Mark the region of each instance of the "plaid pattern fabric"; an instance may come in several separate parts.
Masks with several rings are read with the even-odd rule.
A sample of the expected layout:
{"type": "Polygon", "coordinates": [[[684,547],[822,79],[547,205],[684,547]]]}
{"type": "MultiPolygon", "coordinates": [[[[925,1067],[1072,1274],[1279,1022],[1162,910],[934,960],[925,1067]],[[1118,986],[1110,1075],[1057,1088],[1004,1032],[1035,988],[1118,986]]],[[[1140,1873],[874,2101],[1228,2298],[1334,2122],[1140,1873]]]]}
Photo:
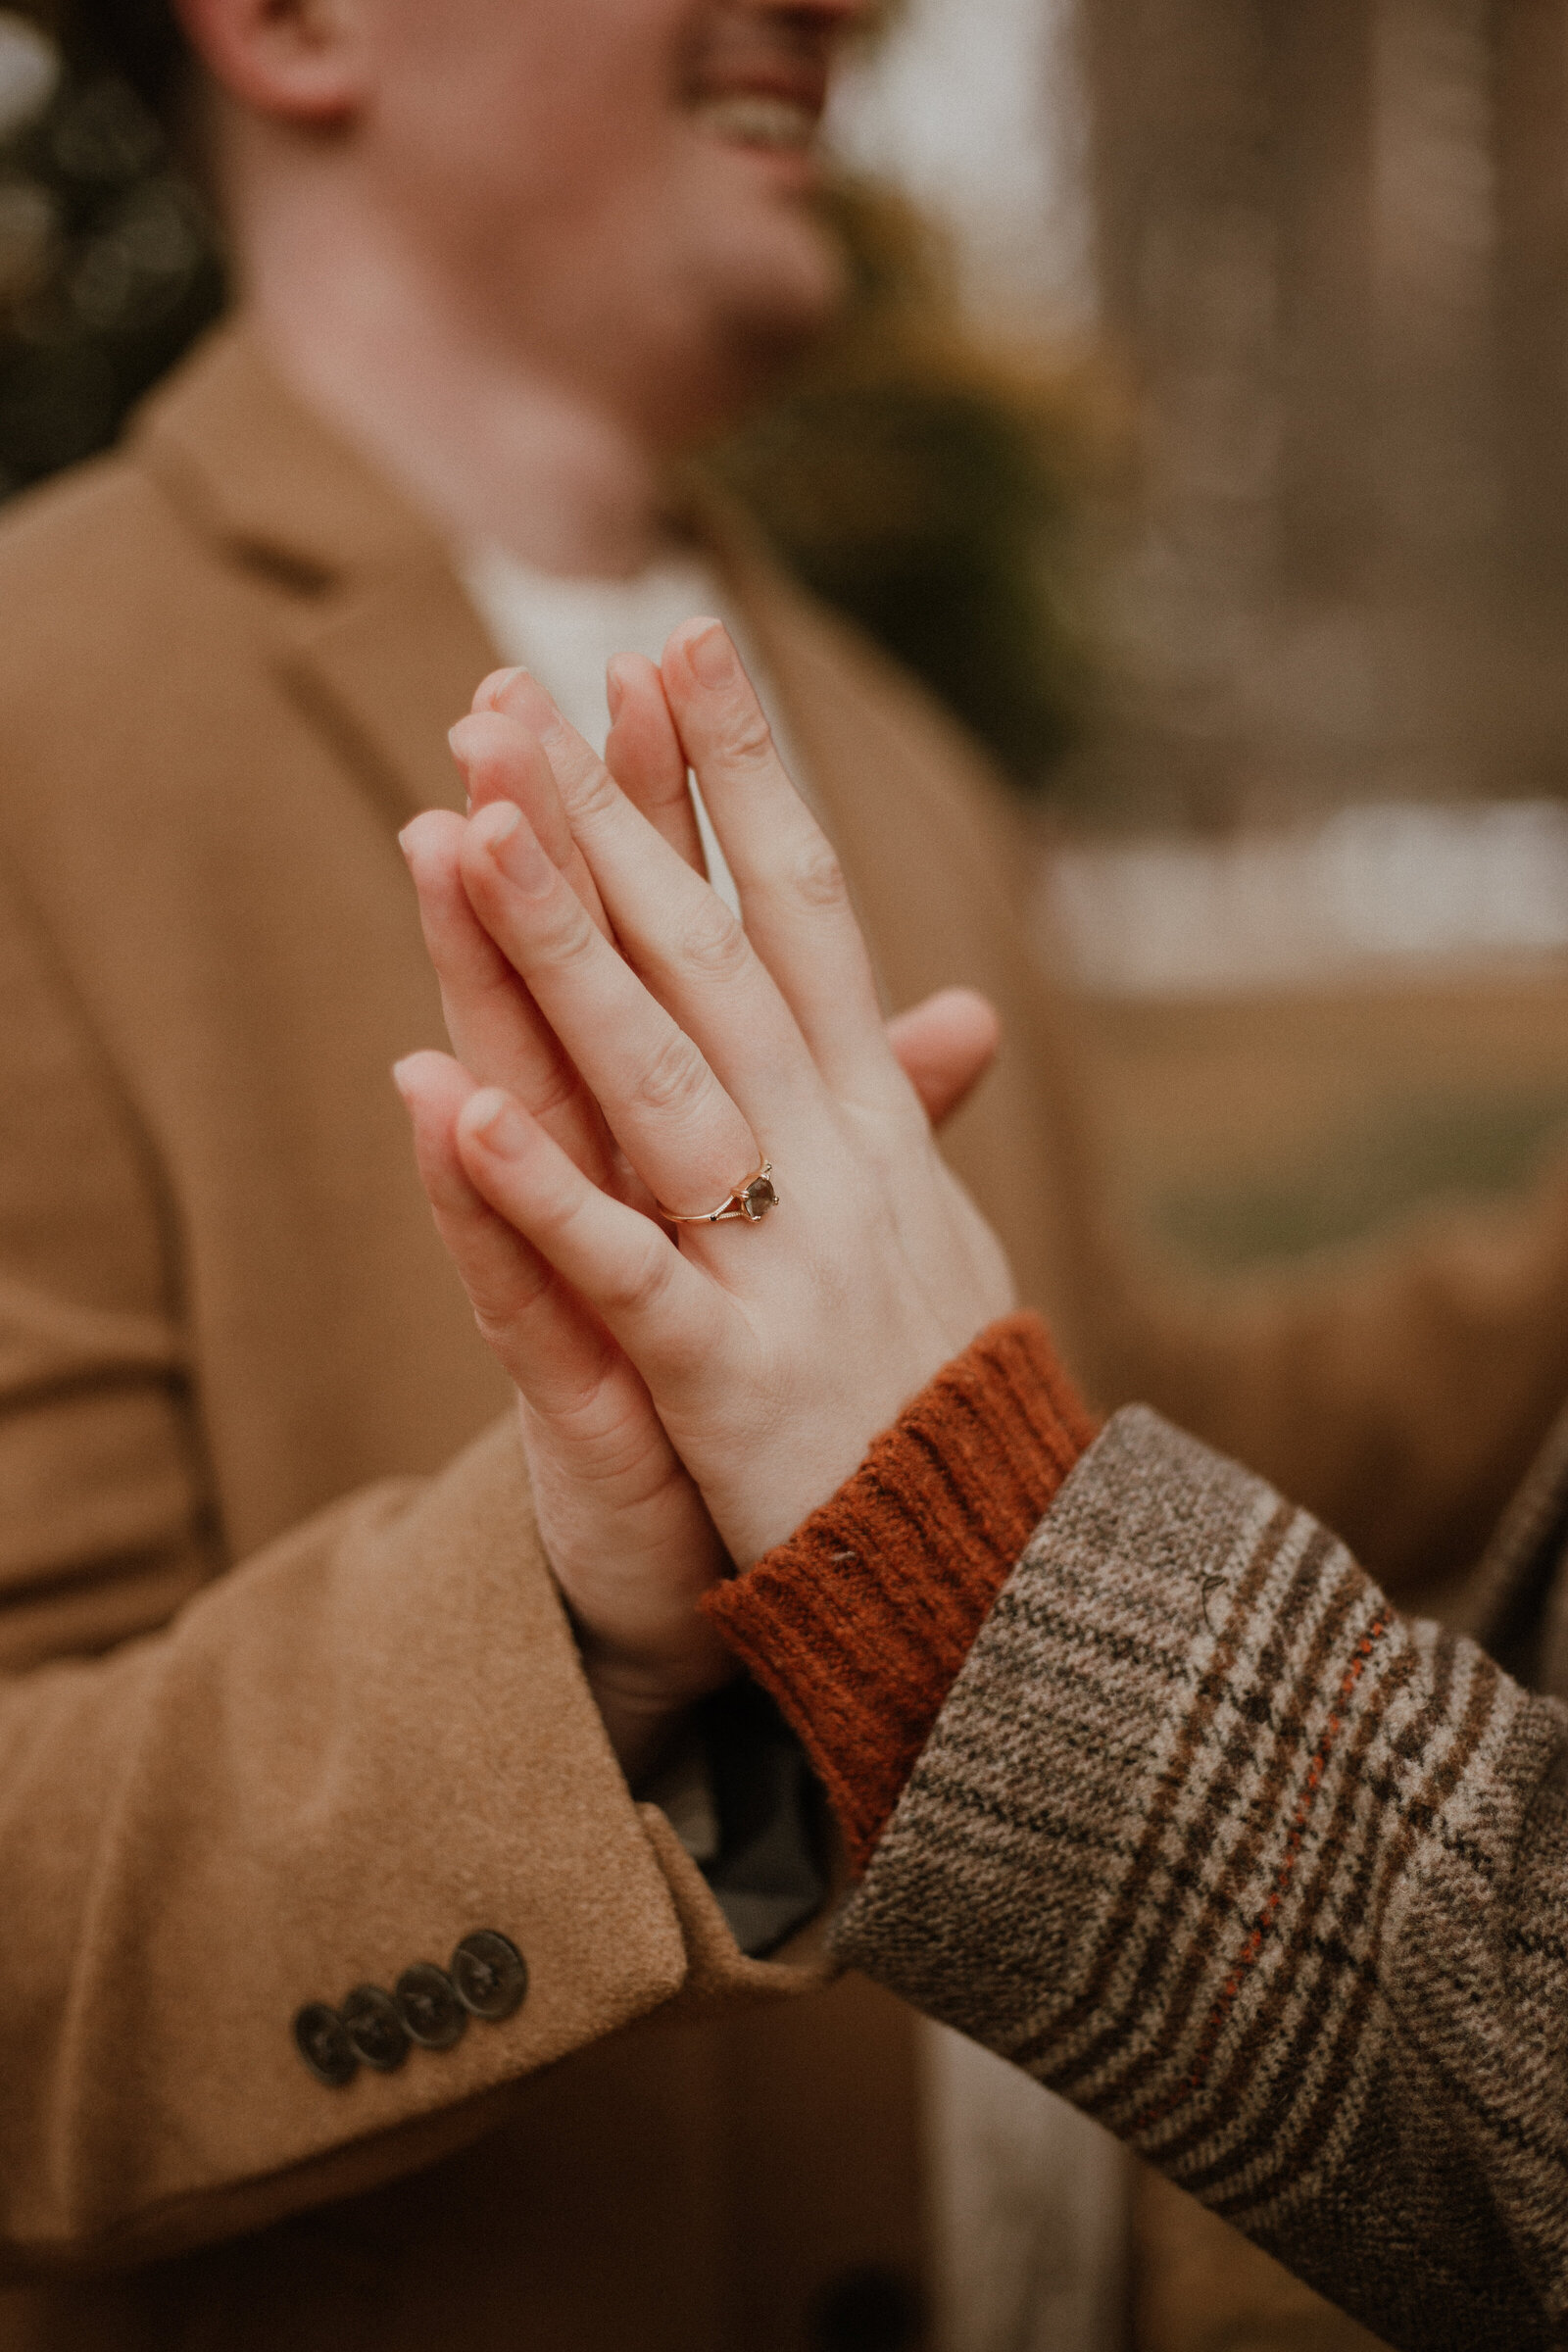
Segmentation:
{"type": "Polygon", "coordinates": [[[1064,1486],[982,1629],[836,1937],[840,1957],[1048,2082],[1393,2344],[1425,2352],[1568,2342],[1568,1713],[1513,1684],[1469,1641],[1402,1621],[1331,1535],[1269,1489],[1139,1408],[1118,1414],[1064,1486]]]}

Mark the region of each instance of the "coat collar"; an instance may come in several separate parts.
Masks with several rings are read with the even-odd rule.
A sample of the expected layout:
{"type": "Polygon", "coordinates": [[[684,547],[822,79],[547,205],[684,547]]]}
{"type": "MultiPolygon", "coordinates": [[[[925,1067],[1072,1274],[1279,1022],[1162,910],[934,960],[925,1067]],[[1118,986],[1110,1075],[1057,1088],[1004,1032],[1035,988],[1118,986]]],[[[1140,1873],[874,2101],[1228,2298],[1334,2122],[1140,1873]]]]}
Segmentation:
{"type": "Polygon", "coordinates": [[[127,455],[157,481],[186,523],[224,560],[277,591],[277,662],[289,691],[400,822],[422,806],[460,804],[460,790],[445,736],[497,656],[456,576],[442,536],[361,453],[313,413],[276,374],[243,319],[216,331],[143,408],[133,427],[127,455]]]}
{"type": "MultiPolygon", "coordinates": [[[[449,547],[438,530],[361,451],[325,422],[280,378],[243,316],[217,328],[137,413],[126,454],[157,481],[187,526],[230,564],[277,590],[278,662],[291,695],[400,823],[420,807],[462,805],[446,734],[499,656],[456,576],[449,547]]],[[[772,679],[829,833],[853,829],[877,761],[853,691],[860,668],[823,647],[824,621],[781,572],[751,519],[696,468],[681,468],[670,486],[671,514],[712,561],[772,679]]],[[[877,935],[899,936],[895,908],[890,930],[867,906],[877,935]]],[[[898,974],[883,975],[902,998],[898,974]]]]}
{"type": "Polygon", "coordinates": [[[362,453],[316,414],[277,374],[244,317],[218,327],[145,403],[133,422],[129,453],[158,476],[190,522],[232,554],[304,583],[332,581],[396,564],[418,548],[440,547],[439,536],[362,453]]]}
{"type": "MultiPolygon", "coordinates": [[[[280,662],[290,692],[398,819],[430,805],[458,806],[459,789],[445,736],[498,655],[459,581],[443,536],[366,456],[314,413],[278,375],[243,316],[217,328],[140,409],[127,455],[158,482],[186,524],[226,562],[279,590],[280,662]]],[[[706,550],[751,628],[797,729],[798,602],[747,518],[695,468],[682,468],[670,486],[672,517],[706,550]]],[[[841,760],[832,743],[809,746],[812,778],[831,802],[841,760]]]]}

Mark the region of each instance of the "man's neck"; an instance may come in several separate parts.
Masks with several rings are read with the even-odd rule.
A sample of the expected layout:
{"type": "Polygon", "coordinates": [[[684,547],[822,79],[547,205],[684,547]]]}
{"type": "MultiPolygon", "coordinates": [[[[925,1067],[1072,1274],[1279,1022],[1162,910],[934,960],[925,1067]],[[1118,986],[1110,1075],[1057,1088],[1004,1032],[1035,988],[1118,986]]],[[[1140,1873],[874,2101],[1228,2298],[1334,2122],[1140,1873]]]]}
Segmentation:
{"type": "Polygon", "coordinates": [[[459,311],[372,236],[322,236],[319,221],[302,220],[300,236],[273,218],[265,236],[249,240],[245,270],[247,306],[258,335],[280,372],[311,405],[375,460],[459,545],[498,544],[539,570],[581,576],[630,577],[654,556],[662,536],[658,460],[619,420],[465,328],[459,311]]]}

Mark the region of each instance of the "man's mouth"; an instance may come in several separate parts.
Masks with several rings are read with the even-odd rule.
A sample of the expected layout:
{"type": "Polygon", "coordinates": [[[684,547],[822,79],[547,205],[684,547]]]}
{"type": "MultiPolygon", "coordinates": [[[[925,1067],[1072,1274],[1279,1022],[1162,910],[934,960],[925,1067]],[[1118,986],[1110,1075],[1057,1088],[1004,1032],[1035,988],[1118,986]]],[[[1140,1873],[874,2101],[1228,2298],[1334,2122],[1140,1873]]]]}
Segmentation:
{"type": "Polygon", "coordinates": [[[710,134],[726,143],[778,152],[807,152],[814,142],[822,108],[766,90],[740,90],[695,96],[691,112],[710,134]]]}
{"type": "Polygon", "coordinates": [[[812,148],[827,100],[831,63],[844,24],[854,17],[841,0],[773,9],[730,2],[707,14],[688,58],[684,78],[686,103],[694,117],[710,135],[729,144],[777,153],[802,154],[812,148]]]}

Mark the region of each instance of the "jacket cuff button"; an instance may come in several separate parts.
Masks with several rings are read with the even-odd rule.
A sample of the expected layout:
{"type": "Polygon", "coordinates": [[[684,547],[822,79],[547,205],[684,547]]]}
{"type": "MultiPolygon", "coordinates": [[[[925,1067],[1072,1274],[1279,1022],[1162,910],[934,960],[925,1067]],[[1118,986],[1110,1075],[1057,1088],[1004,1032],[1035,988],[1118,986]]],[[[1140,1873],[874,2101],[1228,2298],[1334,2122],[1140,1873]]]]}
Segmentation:
{"type": "Polygon", "coordinates": [[[499,2023],[512,2016],[526,1997],[529,1980],[526,1961],[508,1937],[496,1931],[484,1930],[469,1935],[457,1945],[450,1963],[451,1981],[466,2010],[488,2023],[499,2023]]]}
{"type": "Polygon", "coordinates": [[[463,2037],[469,2017],[448,1973],[433,1963],[420,1961],[401,1974],[393,1990],[399,2015],[411,2039],[430,2050],[447,2050],[463,2037]]]}
{"type": "Polygon", "coordinates": [[[372,2070],[388,2075],[401,2067],[409,2054],[410,2038],[397,2006],[388,1992],[373,1984],[362,1984],[353,1989],[343,2001],[341,2014],[348,2040],[356,2056],[372,2070]]]}
{"type": "Polygon", "coordinates": [[[359,2061],[339,2011],[319,2000],[301,2007],[293,2021],[292,2032],[297,2050],[307,2068],[318,2081],[332,2088],[346,2087],[359,2072],[359,2061]]]}

